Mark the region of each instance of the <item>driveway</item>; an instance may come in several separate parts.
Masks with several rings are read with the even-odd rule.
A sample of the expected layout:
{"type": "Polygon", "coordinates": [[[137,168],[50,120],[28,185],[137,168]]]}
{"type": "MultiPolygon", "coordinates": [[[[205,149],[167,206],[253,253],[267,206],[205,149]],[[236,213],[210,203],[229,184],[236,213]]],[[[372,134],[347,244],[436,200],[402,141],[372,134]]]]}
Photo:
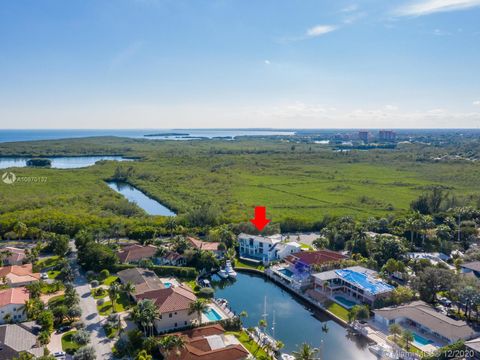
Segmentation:
{"type": "Polygon", "coordinates": [[[74,285],[76,290],[80,297],[80,306],[82,310],[82,315],[81,320],[85,323],[85,328],[91,335],[91,345],[96,349],[96,355],[98,360],[112,359],[112,348],[115,342],[111,339],[108,339],[102,326],[102,319],[97,312],[96,301],[91,295],[90,291],[90,287],[86,278],[80,271],[76,258],[76,247],[71,242],[72,253],[70,257],[72,269],[75,271],[75,278],[74,285]]]}

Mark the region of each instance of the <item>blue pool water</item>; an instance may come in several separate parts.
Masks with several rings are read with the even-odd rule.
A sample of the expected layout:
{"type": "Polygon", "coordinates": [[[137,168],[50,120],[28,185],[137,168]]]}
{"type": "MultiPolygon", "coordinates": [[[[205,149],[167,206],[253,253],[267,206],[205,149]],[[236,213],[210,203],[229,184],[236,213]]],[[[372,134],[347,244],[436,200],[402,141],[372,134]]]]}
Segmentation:
{"type": "Polygon", "coordinates": [[[413,344],[418,346],[418,345],[422,346],[427,345],[433,343],[432,341],[425,338],[415,333],[414,334],[414,339],[413,344]]]}
{"type": "Polygon", "coordinates": [[[221,315],[220,315],[212,308],[210,308],[205,312],[204,313],[209,320],[210,321],[217,321],[222,319],[221,315]]]}
{"type": "Polygon", "coordinates": [[[293,273],[293,272],[288,269],[285,268],[277,270],[283,274],[288,277],[292,277],[293,273]]]}
{"type": "Polygon", "coordinates": [[[165,282],[162,284],[166,287],[164,288],[170,288],[172,285],[173,284],[169,282],[165,282]]]}
{"type": "Polygon", "coordinates": [[[346,307],[348,309],[349,309],[356,305],[356,303],[341,296],[335,296],[335,299],[340,303],[346,307]]]}

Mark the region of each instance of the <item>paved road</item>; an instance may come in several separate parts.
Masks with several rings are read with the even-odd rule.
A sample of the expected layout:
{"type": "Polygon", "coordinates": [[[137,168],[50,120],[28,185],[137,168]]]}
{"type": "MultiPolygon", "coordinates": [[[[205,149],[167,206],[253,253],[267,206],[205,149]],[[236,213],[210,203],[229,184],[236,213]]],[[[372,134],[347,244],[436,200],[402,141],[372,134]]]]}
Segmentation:
{"type": "Polygon", "coordinates": [[[86,330],[91,333],[91,345],[96,349],[96,355],[98,360],[106,360],[112,358],[112,348],[115,342],[107,337],[101,324],[102,319],[97,312],[96,301],[91,295],[90,291],[90,287],[85,276],[80,273],[76,258],[76,249],[73,243],[69,244],[73,250],[70,258],[72,267],[75,272],[75,278],[74,285],[76,290],[80,297],[80,306],[82,310],[82,320],[86,326],[86,330]]]}

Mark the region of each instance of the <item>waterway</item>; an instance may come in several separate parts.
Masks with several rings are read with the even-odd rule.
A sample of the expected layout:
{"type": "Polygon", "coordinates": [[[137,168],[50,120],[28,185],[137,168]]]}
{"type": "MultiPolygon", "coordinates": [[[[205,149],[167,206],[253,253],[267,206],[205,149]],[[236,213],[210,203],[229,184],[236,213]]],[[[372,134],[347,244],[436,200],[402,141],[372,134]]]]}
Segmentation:
{"type": "MultiPolygon", "coordinates": [[[[64,169],[68,169],[81,168],[90,166],[94,165],[98,161],[102,160],[123,161],[131,161],[132,159],[123,158],[122,156],[80,156],[76,157],[50,157],[51,163],[51,168],[64,169]]],[[[0,169],[15,167],[26,167],[26,162],[32,157],[0,157],[0,169]]]]}

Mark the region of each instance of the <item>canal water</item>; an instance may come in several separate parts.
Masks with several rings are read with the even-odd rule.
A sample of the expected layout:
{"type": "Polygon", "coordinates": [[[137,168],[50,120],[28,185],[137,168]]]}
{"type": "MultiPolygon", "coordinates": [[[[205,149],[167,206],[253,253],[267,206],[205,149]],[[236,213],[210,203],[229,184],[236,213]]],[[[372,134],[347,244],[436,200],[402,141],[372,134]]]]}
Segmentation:
{"type": "Polygon", "coordinates": [[[373,360],[377,359],[368,349],[366,340],[362,337],[349,334],[346,329],[334,321],[324,313],[313,309],[307,304],[285,291],[274,283],[258,275],[239,273],[236,281],[232,283],[227,282],[216,286],[215,297],[227,299],[231,307],[237,314],[244,310],[248,312],[248,317],[243,320],[245,327],[257,326],[264,312],[264,300],[266,296],[266,308],[269,333],[272,334],[273,313],[275,310],[275,338],[282,341],[285,345],[284,352],[290,353],[296,350],[299,345],[305,342],[320,349],[321,360],[373,360]],[[325,323],[328,327],[328,333],[321,329],[325,323]]]}
{"type": "MultiPolygon", "coordinates": [[[[94,165],[98,161],[103,160],[126,161],[130,161],[133,159],[127,159],[120,156],[81,156],[77,157],[53,157],[49,158],[51,161],[51,168],[64,169],[69,169],[86,167],[94,165]]],[[[3,169],[13,167],[26,167],[26,162],[32,157],[0,157],[0,169],[3,169]]]]}
{"type": "Polygon", "coordinates": [[[117,192],[121,194],[130,201],[135,203],[146,212],[150,215],[173,216],[177,216],[174,212],[157,201],[149,197],[142,192],[131,185],[127,183],[114,181],[106,182],[110,188],[117,192]]]}

